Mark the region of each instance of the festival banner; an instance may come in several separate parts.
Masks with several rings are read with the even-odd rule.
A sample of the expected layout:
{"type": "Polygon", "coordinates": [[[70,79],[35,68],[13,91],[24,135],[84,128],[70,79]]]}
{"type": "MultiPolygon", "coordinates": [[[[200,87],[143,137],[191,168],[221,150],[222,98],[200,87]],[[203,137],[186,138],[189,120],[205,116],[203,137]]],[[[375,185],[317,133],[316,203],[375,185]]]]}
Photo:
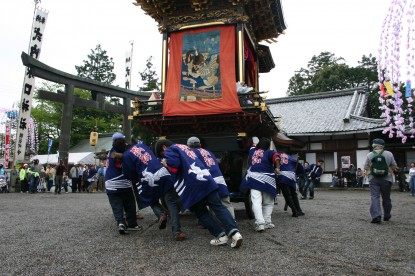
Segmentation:
{"type": "MultiPolygon", "coordinates": [[[[28,133],[28,126],[31,112],[33,95],[35,88],[35,78],[27,67],[25,74],[21,97],[21,101],[19,113],[19,118],[17,124],[17,134],[14,157],[15,155],[15,161],[23,161],[25,156],[28,133]]],[[[28,52],[31,57],[38,59],[40,54],[44,31],[48,14],[46,11],[37,8],[33,20],[28,52]]]]}
{"type": "Polygon", "coordinates": [[[174,116],[205,115],[240,112],[241,108],[239,102],[236,91],[235,52],[235,26],[219,26],[173,33],[170,35],[169,48],[170,57],[168,66],[166,92],[164,97],[163,112],[164,116],[174,116]]]}
{"type": "Polygon", "coordinates": [[[131,50],[127,51],[125,57],[126,55],[125,64],[125,87],[126,89],[130,89],[131,85],[131,76],[132,60],[133,46],[133,42],[131,42],[131,50]]]}
{"type": "Polygon", "coordinates": [[[50,138],[48,138],[48,154],[50,154],[53,143],[53,140],[50,138]]]}
{"type": "Polygon", "coordinates": [[[11,124],[9,121],[6,125],[5,139],[4,143],[5,147],[4,156],[4,168],[6,168],[7,169],[9,164],[10,158],[10,144],[11,128],[11,124]]]}

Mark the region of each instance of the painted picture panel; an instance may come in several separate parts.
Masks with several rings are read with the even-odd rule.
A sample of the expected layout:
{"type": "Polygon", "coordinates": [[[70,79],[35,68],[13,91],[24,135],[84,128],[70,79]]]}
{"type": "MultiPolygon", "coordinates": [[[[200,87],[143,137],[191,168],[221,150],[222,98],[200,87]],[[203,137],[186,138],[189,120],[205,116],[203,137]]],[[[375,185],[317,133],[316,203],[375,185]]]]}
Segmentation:
{"type": "Polygon", "coordinates": [[[222,97],[221,87],[220,66],[220,34],[219,30],[215,30],[196,34],[190,33],[183,35],[182,62],[182,73],[180,91],[180,101],[192,101],[217,99],[222,97]]]}

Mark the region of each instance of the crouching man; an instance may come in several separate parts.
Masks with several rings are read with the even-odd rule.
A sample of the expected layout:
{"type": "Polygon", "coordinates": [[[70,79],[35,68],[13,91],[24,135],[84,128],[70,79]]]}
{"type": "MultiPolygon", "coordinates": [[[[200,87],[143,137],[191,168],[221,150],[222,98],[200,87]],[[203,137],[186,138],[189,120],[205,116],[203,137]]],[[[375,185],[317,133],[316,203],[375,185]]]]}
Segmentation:
{"type": "Polygon", "coordinates": [[[170,172],[176,176],[176,180],[174,187],[180,197],[184,207],[191,210],[215,238],[210,241],[210,245],[222,245],[227,244],[229,239],[231,239],[231,248],[239,248],[242,244],[242,237],[231,214],[221,201],[218,194],[218,186],[209,172],[193,150],[186,145],[176,144],[168,140],[159,140],[156,144],[156,152],[159,157],[164,157],[163,162],[170,172]],[[210,213],[207,207],[211,210],[222,225],[221,227],[210,213]]]}

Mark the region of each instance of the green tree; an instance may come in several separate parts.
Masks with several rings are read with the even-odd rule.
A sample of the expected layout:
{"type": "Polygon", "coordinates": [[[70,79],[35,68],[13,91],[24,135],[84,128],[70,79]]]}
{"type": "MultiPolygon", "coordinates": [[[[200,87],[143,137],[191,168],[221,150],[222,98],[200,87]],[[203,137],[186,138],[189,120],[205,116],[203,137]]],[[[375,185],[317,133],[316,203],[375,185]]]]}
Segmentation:
{"type": "Polygon", "coordinates": [[[75,66],[76,70],[77,70],[78,76],[90,79],[109,84],[112,84],[116,78],[116,76],[113,72],[114,66],[113,58],[108,56],[106,50],[102,49],[101,45],[99,43],[95,49],[91,49],[91,53],[88,55],[86,60],[83,60],[83,65],[79,66],[75,66]]]}
{"type": "Polygon", "coordinates": [[[143,71],[139,72],[143,84],[139,89],[139,91],[152,91],[156,90],[157,92],[160,88],[160,85],[158,77],[156,72],[153,68],[152,57],[151,55],[146,61],[145,69],[143,71]]]}
{"type": "MultiPolygon", "coordinates": [[[[116,74],[114,72],[113,74],[114,66],[113,58],[108,56],[106,50],[102,49],[101,45],[99,43],[95,49],[91,49],[91,53],[88,55],[86,60],[83,60],[83,65],[75,66],[79,77],[87,78],[108,84],[112,84],[116,78],[116,74]]],[[[91,96],[93,100],[96,100],[96,92],[91,90],[91,96]]]]}
{"type": "MultiPolygon", "coordinates": [[[[145,68],[143,71],[139,72],[143,85],[139,87],[139,91],[143,92],[148,91],[155,91],[153,90],[159,91],[160,85],[158,77],[156,72],[153,68],[152,57],[150,56],[146,61],[145,68]]],[[[142,126],[136,121],[135,122],[132,129],[132,136],[142,140],[147,144],[150,145],[155,142],[157,137],[142,126]]]]}
{"type": "MultiPolygon", "coordinates": [[[[39,154],[46,154],[48,147],[48,138],[50,138],[54,141],[52,146],[51,153],[55,153],[59,146],[59,140],[61,123],[62,111],[62,106],[60,103],[52,102],[44,100],[39,100],[36,94],[35,99],[36,99],[34,107],[32,108],[31,115],[37,123],[38,128],[39,142],[39,154]]],[[[57,91],[62,89],[62,86],[58,84],[43,83],[41,87],[42,90],[51,91],[57,92],[57,91]]]]}
{"type": "Polygon", "coordinates": [[[344,63],[344,59],[328,52],[322,52],[317,56],[313,56],[308,63],[307,68],[302,68],[294,74],[294,76],[289,79],[288,95],[292,96],[329,91],[333,91],[338,90],[356,87],[367,87],[369,91],[369,103],[368,110],[369,116],[376,118],[380,116],[377,87],[377,65],[376,58],[370,54],[369,56],[363,55],[361,59],[356,67],[351,67],[344,63]]]}

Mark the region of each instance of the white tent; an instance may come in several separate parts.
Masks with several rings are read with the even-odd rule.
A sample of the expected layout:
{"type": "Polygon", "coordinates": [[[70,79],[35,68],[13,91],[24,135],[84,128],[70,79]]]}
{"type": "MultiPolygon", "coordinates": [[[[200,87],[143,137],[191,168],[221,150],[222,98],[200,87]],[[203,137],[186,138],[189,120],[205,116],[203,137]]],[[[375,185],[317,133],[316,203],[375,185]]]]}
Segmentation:
{"type": "MultiPolygon", "coordinates": [[[[94,157],[94,153],[92,152],[82,152],[78,153],[69,153],[68,163],[73,164],[79,164],[77,163],[86,164],[95,164],[96,160],[94,157]]],[[[38,155],[31,157],[31,161],[35,159],[38,159],[40,164],[47,164],[45,163],[53,164],[57,164],[58,162],[58,154],[51,154],[49,155],[38,155]]]]}

